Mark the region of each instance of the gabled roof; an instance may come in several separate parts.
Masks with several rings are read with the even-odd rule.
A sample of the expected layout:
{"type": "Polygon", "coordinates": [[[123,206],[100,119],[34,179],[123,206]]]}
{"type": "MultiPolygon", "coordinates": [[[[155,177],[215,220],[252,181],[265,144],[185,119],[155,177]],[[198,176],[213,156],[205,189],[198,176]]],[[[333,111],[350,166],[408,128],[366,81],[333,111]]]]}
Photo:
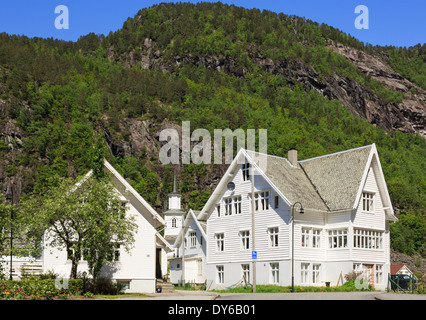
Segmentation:
{"type": "Polygon", "coordinates": [[[180,246],[182,239],[182,234],[185,234],[189,226],[191,221],[193,220],[200,231],[202,236],[206,239],[207,239],[206,230],[206,225],[205,220],[199,220],[198,217],[200,217],[200,211],[195,211],[195,212],[191,209],[190,209],[183,223],[183,226],[180,231],[176,239],[176,243],[175,241],[174,246],[176,248],[180,246]]]}
{"type": "MultiPolygon", "coordinates": [[[[166,224],[163,218],[149,205],[137,191],[123,178],[107,160],[104,160],[104,168],[111,173],[116,180],[124,187],[125,192],[127,192],[135,198],[137,202],[138,202],[146,209],[149,214],[151,214],[157,227],[166,224]]],[[[75,190],[89,178],[93,174],[93,170],[90,170],[75,186],[73,190],[75,190]]],[[[119,193],[120,198],[124,197],[119,193]]]]}
{"type": "Polygon", "coordinates": [[[104,165],[107,170],[112,173],[113,177],[115,177],[124,187],[126,192],[127,192],[133,196],[152,216],[157,225],[164,225],[165,223],[164,219],[159,215],[133,187],[123,178],[107,160],[104,160],[104,165]]]}
{"type": "Polygon", "coordinates": [[[289,206],[298,201],[303,202],[303,207],[316,211],[330,212],[357,209],[370,167],[374,170],[387,219],[397,220],[394,214],[375,144],[366,146],[315,158],[299,161],[297,167],[292,165],[287,159],[270,155],[262,154],[252,151],[241,149],[229,167],[224,176],[201,212],[201,216],[205,218],[210,207],[215,204],[223,189],[232,177],[237,167],[237,163],[241,161],[241,157],[245,157],[253,166],[256,172],[261,175],[282,198],[289,206]],[[266,158],[266,169],[263,170],[253,161],[260,155],[266,158]]]}
{"type": "MultiPolygon", "coordinates": [[[[308,208],[316,210],[327,210],[327,208],[312,184],[302,169],[294,167],[287,159],[269,155],[266,155],[266,170],[264,174],[276,187],[284,196],[290,204],[300,201],[303,201],[303,205],[308,208]]],[[[253,158],[256,156],[256,152],[246,150],[247,155],[253,158]]]]}
{"type": "Polygon", "coordinates": [[[363,147],[301,161],[299,163],[321,196],[330,211],[349,209],[353,209],[355,201],[372,148],[372,145],[363,147]]]}

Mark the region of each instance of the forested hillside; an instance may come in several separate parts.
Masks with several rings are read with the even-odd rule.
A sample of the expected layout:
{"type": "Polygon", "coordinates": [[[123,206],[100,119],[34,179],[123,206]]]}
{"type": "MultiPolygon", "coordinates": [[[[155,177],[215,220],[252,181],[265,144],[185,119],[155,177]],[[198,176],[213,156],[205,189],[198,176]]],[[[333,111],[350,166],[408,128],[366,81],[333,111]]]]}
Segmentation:
{"type": "MultiPolygon", "coordinates": [[[[191,121],[191,129],[268,129],[268,153],[285,157],[289,148],[296,147],[302,159],[376,143],[392,201],[398,212],[400,221],[392,226],[392,246],[401,252],[426,255],[426,192],[425,166],[426,162],[426,66],[426,48],[424,44],[409,48],[381,47],[367,45],[332,27],[298,17],[266,11],[252,10],[217,3],[185,4],[161,4],[142,10],[125,22],[122,29],[104,36],[89,34],[75,43],[46,39],[0,34],[0,184],[4,193],[8,186],[13,187],[15,204],[22,196],[32,193],[39,194],[48,188],[53,175],[72,176],[86,173],[99,149],[148,202],[161,211],[172,187],[173,166],[163,166],[158,159],[160,144],[158,134],[164,128],[178,128],[182,121],[191,121]]],[[[227,166],[191,165],[178,166],[180,186],[186,207],[201,209],[227,166]]]]}

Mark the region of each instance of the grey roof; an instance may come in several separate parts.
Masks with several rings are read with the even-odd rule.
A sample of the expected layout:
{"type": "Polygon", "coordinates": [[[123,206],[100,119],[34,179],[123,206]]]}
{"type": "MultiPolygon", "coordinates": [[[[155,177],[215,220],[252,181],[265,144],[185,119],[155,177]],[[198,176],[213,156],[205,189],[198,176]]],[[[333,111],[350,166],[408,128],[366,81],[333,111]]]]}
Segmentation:
{"type": "MultiPolygon", "coordinates": [[[[355,200],[361,181],[370,151],[371,151],[371,146],[364,147],[297,162],[300,166],[296,167],[292,166],[287,159],[269,155],[267,155],[267,165],[265,174],[287,199],[292,205],[296,202],[302,202],[304,207],[317,210],[330,211],[353,208],[355,200]]],[[[253,151],[245,150],[249,156],[253,156],[253,151]]]]}
{"type": "Polygon", "coordinates": [[[321,157],[300,161],[299,163],[306,172],[310,179],[317,189],[319,193],[328,206],[331,211],[353,208],[367,162],[372,146],[368,146],[337,153],[321,157]]]}

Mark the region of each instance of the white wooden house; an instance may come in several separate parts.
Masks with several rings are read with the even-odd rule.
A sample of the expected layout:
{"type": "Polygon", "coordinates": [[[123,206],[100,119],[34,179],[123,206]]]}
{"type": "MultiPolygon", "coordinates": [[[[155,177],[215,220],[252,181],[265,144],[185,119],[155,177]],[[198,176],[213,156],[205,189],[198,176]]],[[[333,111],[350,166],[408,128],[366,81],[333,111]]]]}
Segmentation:
{"type": "MultiPolygon", "coordinates": [[[[134,236],[135,241],[129,253],[119,246],[114,254],[114,261],[104,266],[102,270],[102,274],[109,277],[114,280],[122,283],[125,287],[125,292],[138,292],[153,293],[156,289],[156,279],[162,278],[167,272],[167,253],[173,250],[169,243],[156,231],[165,224],[164,220],[107,161],[104,161],[104,170],[111,173],[112,181],[122,201],[127,203],[127,210],[126,214],[132,215],[136,218],[137,230],[134,236]]],[[[57,248],[53,248],[45,239],[43,242],[43,249],[40,258],[25,262],[28,268],[37,265],[38,271],[46,272],[51,270],[56,273],[65,278],[69,277],[71,269],[71,262],[68,258],[65,248],[61,250],[57,248]]],[[[86,261],[80,260],[78,268],[78,272],[88,271],[86,261]]],[[[89,172],[86,176],[90,176],[93,173],[89,172]]],[[[19,273],[17,273],[15,278],[19,278],[19,273]]],[[[16,265],[20,264],[17,258],[16,265]]],[[[14,266],[15,270],[20,266],[14,266]]]]}
{"type": "Polygon", "coordinates": [[[253,284],[253,261],[256,261],[256,284],[275,284],[285,286],[291,285],[292,267],[294,262],[294,285],[312,286],[336,285],[340,277],[354,270],[364,270],[375,289],[384,289],[390,268],[389,220],[396,221],[375,144],[367,146],[298,162],[296,149],[289,151],[289,159],[257,153],[241,149],[216,188],[198,217],[207,221],[207,240],[206,275],[208,288],[225,288],[237,284],[244,276],[253,284]],[[252,259],[252,178],[254,186],[255,248],[257,259],[252,259]],[[258,166],[255,161],[258,156],[266,157],[266,168],[258,166]],[[299,212],[303,205],[304,215],[299,212]]]}
{"type": "Polygon", "coordinates": [[[200,284],[204,284],[206,277],[205,272],[206,250],[206,241],[207,237],[206,232],[206,221],[198,219],[197,215],[201,212],[190,209],[184,221],[181,229],[174,244],[175,250],[175,257],[169,258],[170,268],[170,279],[173,284],[189,283],[200,284]]]}

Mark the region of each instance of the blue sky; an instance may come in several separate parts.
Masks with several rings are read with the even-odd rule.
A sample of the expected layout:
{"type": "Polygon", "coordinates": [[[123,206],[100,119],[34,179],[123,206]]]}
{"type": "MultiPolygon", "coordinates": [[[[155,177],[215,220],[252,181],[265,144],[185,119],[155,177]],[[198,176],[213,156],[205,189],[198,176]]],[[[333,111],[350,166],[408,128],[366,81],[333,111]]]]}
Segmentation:
{"type": "MultiPolygon", "coordinates": [[[[426,0],[407,0],[403,1],[387,0],[277,0],[238,0],[230,1],[222,0],[223,3],[233,4],[249,8],[257,8],[301,16],[311,20],[330,25],[354,36],[361,41],[381,45],[410,46],[420,43],[425,43],[426,33],[426,0]],[[369,13],[369,29],[355,29],[354,19],[359,15],[354,12],[357,5],[364,5],[368,7],[369,13]]],[[[24,35],[31,37],[50,37],[75,41],[81,36],[92,32],[105,35],[122,27],[124,21],[129,17],[133,17],[141,9],[163,1],[141,0],[102,0],[45,0],[39,1],[31,0],[0,0],[0,32],[24,35]],[[53,12],[58,5],[66,5],[69,10],[69,30],[56,30],[55,25],[55,20],[58,15],[53,12]]]]}

